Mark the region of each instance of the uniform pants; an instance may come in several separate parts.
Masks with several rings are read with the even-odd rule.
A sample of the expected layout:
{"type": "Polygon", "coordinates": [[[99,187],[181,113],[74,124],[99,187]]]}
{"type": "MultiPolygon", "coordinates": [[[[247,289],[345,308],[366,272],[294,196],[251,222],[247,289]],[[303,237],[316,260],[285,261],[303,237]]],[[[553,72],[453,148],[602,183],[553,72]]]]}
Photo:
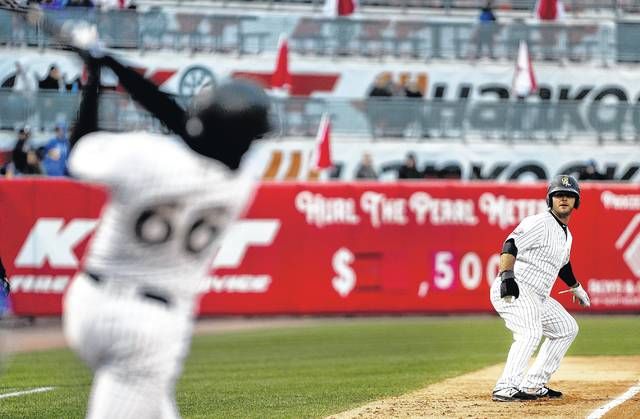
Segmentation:
{"type": "Polygon", "coordinates": [[[491,301],[495,309],[505,322],[507,328],[513,332],[513,340],[503,372],[495,386],[494,391],[514,387],[527,392],[534,392],[546,385],[552,375],[558,368],[562,359],[578,333],[578,326],[574,318],[555,300],[549,296],[541,295],[535,292],[525,284],[519,284],[520,297],[510,304],[500,299],[500,279],[495,279],[490,292],[491,301]],[[543,338],[545,338],[534,363],[527,372],[528,362],[543,338]]]}
{"type": "Polygon", "coordinates": [[[159,418],[166,419],[179,417],[175,399],[175,386],[189,348],[193,324],[191,312],[186,313],[151,299],[146,299],[134,291],[116,292],[106,284],[94,282],[81,273],[77,275],[64,297],[63,324],[65,336],[70,346],[94,372],[87,417],[92,419],[105,418],[130,418],[134,419],[159,418]]]}

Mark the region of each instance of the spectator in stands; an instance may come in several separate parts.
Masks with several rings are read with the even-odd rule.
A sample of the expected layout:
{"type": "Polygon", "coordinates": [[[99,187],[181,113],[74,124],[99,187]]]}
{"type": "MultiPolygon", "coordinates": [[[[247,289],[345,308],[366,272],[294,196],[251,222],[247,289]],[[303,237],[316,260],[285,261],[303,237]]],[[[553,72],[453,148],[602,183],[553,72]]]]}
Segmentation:
{"type": "Polygon", "coordinates": [[[596,165],[596,161],[592,159],[587,161],[585,166],[580,170],[579,175],[579,180],[604,180],[607,178],[598,171],[596,165]]]}
{"type": "MultiPolygon", "coordinates": [[[[131,0],[95,0],[95,4],[99,9],[104,10],[108,10],[119,9],[121,10],[130,8],[131,0]]],[[[138,6],[134,5],[134,9],[138,6]]]]}
{"type": "Polygon", "coordinates": [[[367,103],[367,112],[373,137],[384,136],[388,128],[390,121],[390,110],[391,104],[390,99],[393,95],[391,80],[389,73],[383,73],[378,76],[368,94],[369,100],[367,103]]]}
{"type": "Polygon", "coordinates": [[[53,90],[64,91],[65,87],[63,79],[59,69],[56,64],[52,64],[49,68],[47,76],[43,79],[39,81],[38,85],[39,89],[48,90],[53,90]]]}
{"type": "Polygon", "coordinates": [[[378,175],[376,171],[373,166],[373,161],[370,153],[364,152],[362,156],[361,160],[357,168],[355,176],[356,179],[377,179],[378,175]]]}
{"type": "Polygon", "coordinates": [[[43,148],[43,152],[42,165],[47,176],[63,176],[67,175],[67,163],[69,151],[69,142],[66,133],[66,127],[64,123],[58,123],[55,129],[56,135],[43,148]]]}
{"type": "Polygon", "coordinates": [[[16,92],[30,92],[34,90],[35,84],[33,80],[29,78],[27,72],[19,61],[14,62],[15,68],[15,73],[4,81],[1,86],[3,88],[10,88],[16,92]]]}
{"type": "Polygon", "coordinates": [[[69,0],[66,7],[76,7],[93,8],[94,4],[92,0],[69,0]]]}
{"type": "Polygon", "coordinates": [[[417,179],[424,178],[422,174],[417,168],[416,159],[415,154],[410,152],[406,156],[405,161],[403,165],[399,167],[398,172],[398,179],[417,179]]]}
{"type": "Polygon", "coordinates": [[[482,57],[484,48],[486,47],[488,55],[491,59],[495,59],[494,50],[494,38],[497,27],[497,19],[493,11],[492,1],[488,0],[483,8],[481,8],[476,29],[475,39],[476,43],[476,58],[482,57]]]}
{"type": "Polygon", "coordinates": [[[415,123],[420,131],[421,136],[425,139],[429,137],[427,122],[424,110],[423,94],[417,81],[413,79],[406,79],[404,87],[404,96],[410,100],[409,107],[407,114],[409,124],[415,123]]]}
{"type": "Polygon", "coordinates": [[[11,286],[7,278],[7,273],[0,257],[0,318],[4,317],[5,315],[10,313],[11,310],[10,297],[11,286]]]}
{"type": "Polygon", "coordinates": [[[67,0],[41,0],[40,3],[40,7],[46,10],[60,10],[66,7],[67,3],[67,0]]]}
{"type": "Polygon", "coordinates": [[[447,165],[439,170],[439,178],[444,179],[461,179],[462,175],[460,167],[457,165],[447,165]]]}
{"type": "Polygon", "coordinates": [[[42,172],[39,159],[35,150],[31,146],[29,142],[31,134],[30,126],[25,126],[18,131],[18,137],[12,152],[11,163],[7,168],[7,175],[37,175],[42,174],[42,172]]]}
{"type": "Polygon", "coordinates": [[[564,5],[562,0],[538,0],[534,8],[536,16],[542,24],[539,25],[540,37],[540,42],[542,49],[542,55],[544,60],[553,60],[559,58],[555,52],[555,48],[558,41],[558,37],[560,30],[557,26],[546,23],[560,22],[564,20],[566,15],[564,5]]]}

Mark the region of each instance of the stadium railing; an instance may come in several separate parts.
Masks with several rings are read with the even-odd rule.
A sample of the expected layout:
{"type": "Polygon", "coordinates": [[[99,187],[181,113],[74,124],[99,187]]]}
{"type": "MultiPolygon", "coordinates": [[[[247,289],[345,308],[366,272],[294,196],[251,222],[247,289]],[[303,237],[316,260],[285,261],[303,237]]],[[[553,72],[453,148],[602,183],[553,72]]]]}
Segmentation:
{"type": "MultiPolygon", "coordinates": [[[[187,13],[169,13],[157,8],[146,12],[81,10],[75,8],[47,13],[60,22],[82,20],[95,23],[107,47],[133,49],[143,52],[159,49],[191,52],[211,52],[244,55],[276,50],[280,33],[289,34],[291,51],[296,53],[335,56],[359,56],[377,58],[408,57],[418,60],[445,59],[467,59],[477,57],[480,44],[490,47],[492,59],[513,59],[520,39],[528,41],[532,58],[556,61],[568,60],[608,64],[615,60],[634,62],[640,61],[640,51],[635,46],[640,23],[631,21],[620,21],[617,26],[614,21],[594,22],[541,23],[533,20],[516,19],[495,24],[488,40],[486,29],[479,33],[477,20],[469,18],[444,19],[332,18],[305,16],[270,16],[187,13]]],[[[25,45],[42,48],[53,47],[56,43],[36,28],[28,27],[20,19],[5,12],[0,12],[0,45],[13,46],[25,45]]]]}
{"type": "MultiPolygon", "coordinates": [[[[382,138],[421,139],[428,141],[433,138],[462,141],[491,140],[511,142],[535,140],[557,142],[573,141],[600,144],[640,144],[640,106],[634,103],[605,104],[597,101],[543,101],[531,97],[531,102],[510,100],[495,101],[483,100],[428,100],[399,98],[354,99],[299,97],[274,97],[274,138],[297,137],[313,138],[316,134],[321,117],[325,112],[331,116],[333,133],[337,136],[358,137],[367,140],[382,138]]],[[[57,122],[73,123],[80,97],[77,92],[34,92],[26,94],[0,88],[0,130],[14,130],[26,124],[42,131],[51,131],[57,122]]],[[[163,131],[161,124],[124,95],[115,92],[105,94],[102,100],[100,122],[102,128],[115,131],[138,130],[163,131]]],[[[188,98],[180,98],[183,103],[188,98]]]]}
{"type": "MultiPolygon", "coordinates": [[[[391,8],[407,12],[413,12],[417,10],[441,10],[451,14],[460,11],[477,9],[485,4],[487,0],[358,0],[361,9],[366,11],[391,8]]],[[[608,12],[617,15],[625,13],[640,13],[640,1],[636,0],[563,0],[566,11],[573,14],[578,14],[586,12],[608,12]]],[[[289,6],[309,6],[310,10],[316,11],[322,8],[326,0],[253,0],[249,1],[233,0],[205,0],[208,4],[229,8],[235,7],[252,8],[260,7],[270,9],[289,6]]],[[[493,8],[499,11],[532,11],[537,0],[493,0],[493,8]]],[[[194,4],[202,4],[204,0],[139,0],[139,4],[146,5],[158,5],[187,7],[194,4]]]]}

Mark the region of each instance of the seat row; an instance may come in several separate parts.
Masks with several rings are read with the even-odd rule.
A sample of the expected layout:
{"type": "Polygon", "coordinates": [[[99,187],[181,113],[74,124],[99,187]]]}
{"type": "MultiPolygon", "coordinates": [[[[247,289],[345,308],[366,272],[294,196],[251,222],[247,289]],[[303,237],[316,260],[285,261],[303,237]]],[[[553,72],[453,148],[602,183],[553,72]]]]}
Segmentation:
{"type": "MultiPolygon", "coordinates": [[[[598,22],[542,23],[532,20],[514,19],[481,27],[474,19],[333,18],[302,16],[262,16],[247,14],[216,14],[172,13],[156,8],[146,12],[81,10],[47,12],[59,22],[74,20],[94,21],[107,47],[136,49],[144,53],[151,50],[169,50],[196,53],[257,54],[276,51],[279,36],[284,33],[289,36],[291,52],[303,54],[338,56],[356,56],[373,57],[378,59],[404,57],[420,60],[441,59],[467,59],[485,55],[491,58],[512,58],[521,40],[527,40],[534,58],[607,63],[613,60],[640,61],[640,52],[635,46],[640,24],[636,22],[602,23],[598,22]]],[[[5,12],[0,12],[0,45],[15,46],[25,45],[46,48],[56,44],[37,28],[29,27],[20,19],[5,12]]]]}

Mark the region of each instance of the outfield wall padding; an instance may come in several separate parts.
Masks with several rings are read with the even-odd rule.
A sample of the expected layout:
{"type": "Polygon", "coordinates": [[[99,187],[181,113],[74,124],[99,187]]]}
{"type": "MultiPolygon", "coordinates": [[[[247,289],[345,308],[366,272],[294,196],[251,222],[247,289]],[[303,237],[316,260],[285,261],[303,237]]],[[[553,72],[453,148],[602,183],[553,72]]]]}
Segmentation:
{"type": "MultiPolygon", "coordinates": [[[[211,274],[202,280],[205,291],[200,308],[201,315],[437,313],[472,313],[493,312],[488,296],[490,284],[496,276],[502,241],[524,217],[545,210],[546,183],[515,184],[482,182],[438,181],[399,182],[262,182],[244,218],[231,229],[212,262],[211,274]]],[[[13,286],[12,303],[16,314],[28,316],[60,315],[62,294],[79,268],[107,195],[101,188],[68,180],[32,179],[0,180],[0,252],[13,286]]],[[[569,226],[574,238],[571,258],[573,270],[592,298],[592,308],[584,309],[571,302],[571,294],[558,295],[566,286],[558,279],[551,295],[572,311],[609,312],[640,312],[640,185],[583,183],[582,206],[573,215],[569,226]]]]}

